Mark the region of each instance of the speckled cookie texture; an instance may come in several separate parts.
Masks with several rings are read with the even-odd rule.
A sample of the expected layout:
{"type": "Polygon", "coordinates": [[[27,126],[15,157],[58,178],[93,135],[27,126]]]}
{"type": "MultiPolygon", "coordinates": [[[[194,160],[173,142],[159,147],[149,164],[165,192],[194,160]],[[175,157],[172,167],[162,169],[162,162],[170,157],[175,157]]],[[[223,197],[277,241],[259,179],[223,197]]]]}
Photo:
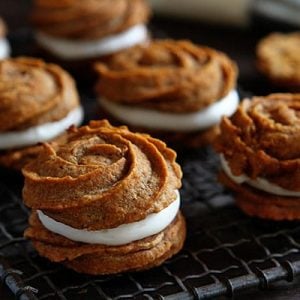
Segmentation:
{"type": "MultiPolygon", "coordinates": [[[[52,61],[61,65],[81,80],[92,81],[94,76],[92,66],[96,59],[105,61],[111,54],[123,50],[121,49],[131,47],[131,43],[136,44],[140,42],[127,42],[125,38],[113,41],[113,50],[105,45],[100,49],[105,49],[103,54],[100,50],[91,50],[100,48],[94,43],[107,43],[107,39],[112,39],[125,33],[136,26],[142,25],[146,25],[150,19],[151,9],[146,0],[80,0],[58,1],[46,0],[42,1],[38,0],[34,0],[31,17],[32,23],[37,33],[37,42],[40,54],[48,60],[52,61]],[[59,52],[57,52],[57,41],[65,43],[72,42],[76,48],[76,43],[81,45],[86,43],[85,50],[80,50],[80,55],[67,55],[72,51],[70,45],[66,50],[62,50],[62,45],[59,46],[59,52]],[[41,42],[38,35],[45,35],[52,40],[51,45],[45,42],[41,42]]],[[[142,38],[141,43],[146,41],[142,38]]]]}
{"type": "Polygon", "coordinates": [[[294,32],[292,33],[273,33],[261,40],[257,46],[257,64],[258,68],[270,81],[279,86],[284,87],[292,91],[300,92],[300,57],[299,53],[300,49],[300,32],[294,32]]]}
{"type": "MultiPolygon", "coordinates": [[[[40,60],[26,57],[14,58],[0,61],[0,133],[20,132],[35,126],[43,124],[57,121],[63,118],[72,110],[79,106],[79,99],[74,82],[70,75],[58,66],[52,64],[48,64],[40,60]]],[[[40,150],[40,146],[32,145],[32,146],[15,149],[0,150],[0,164],[7,167],[12,168],[19,169],[36,156],[40,150]]]]}
{"type": "Polygon", "coordinates": [[[30,226],[25,232],[25,236],[32,240],[34,246],[40,254],[55,262],[60,262],[77,271],[92,274],[103,274],[145,269],[158,265],[176,253],[182,248],[185,237],[185,221],[179,211],[172,223],[159,233],[124,245],[115,246],[99,244],[91,244],[73,241],[63,236],[49,231],[42,224],[36,214],[36,210],[41,210],[47,215],[57,221],[77,229],[94,230],[109,229],[145,219],[149,214],[158,213],[176,200],[176,190],[180,188],[182,172],[179,166],[175,161],[177,155],[162,142],[147,135],[130,132],[126,127],[113,127],[106,121],[93,121],[89,125],[76,129],[69,130],[66,141],[59,143],[45,144],[42,152],[38,159],[24,168],[25,183],[23,194],[25,204],[31,208],[30,226]]]}
{"type": "MultiPolygon", "coordinates": [[[[237,69],[235,63],[222,53],[210,48],[193,44],[189,41],[157,40],[145,45],[137,46],[121,53],[114,55],[105,63],[96,64],[95,68],[99,74],[99,79],[96,89],[100,96],[112,102],[130,107],[150,109],[155,111],[178,114],[187,114],[201,111],[222,98],[235,88],[237,73],[237,69]]],[[[196,146],[208,142],[213,136],[217,129],[208,128],[211,134],[205,134],[207,130],[181,133],[163,130],[152,130],[148,128],[134,127],[140,130],[145,130],[169,142],[180,143],[184,141],[188,144],[196,146]]]]}
{"type": "MultiPolygon", "coordinates": [[[[272,94],[268,96],[244,100],[234,115],[230,118],[224,118],[221,123],[221,132],[215,144],[216,150],[224,156],[233,175],[238,176],[244,175],[253,180],[261,178],[276,186],[287,191],[295,193],[300,192],[300,94],[272,94]]],[[[293,196],[276,194],[274,190],[269,192],[251,186],[246,182],[239,184],[235,182],[223,171],[220,176],[221,181],[235,192],[236,202],[247,214],[264,218],[279,220],[289,220],[300,219],[300,198],[297,194],[293,196]]]]}

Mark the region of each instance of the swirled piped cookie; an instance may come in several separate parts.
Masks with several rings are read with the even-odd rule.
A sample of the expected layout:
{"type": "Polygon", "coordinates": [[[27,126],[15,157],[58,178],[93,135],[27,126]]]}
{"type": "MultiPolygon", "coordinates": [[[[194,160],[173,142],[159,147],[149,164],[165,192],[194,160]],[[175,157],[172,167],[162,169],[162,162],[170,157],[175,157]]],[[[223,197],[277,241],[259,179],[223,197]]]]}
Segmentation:
{"type": "Polygon", "coordinates": [[[300,57],[299,53],[300,45],[300,32],[294,32],[292,33],[273,33],[264,38],[258,43],[256,51],[257,57],[257,65],[259,70],[273,83],[281,87],[284,87],[291,91],[300,91],[300,57]]]}
{"type": "Polygon", "coordinates": [[[264,97],[254,97],[251,101],[247,99],[242,102],[237,111],[231,118],[224,118],[221,123],[221,132],[216,142],[216,150],[220,153],[222,169],[220,176],[221,181],[235,192],[235,198],[239,207],[249,215],[276,220],[300,220],[300,94],[273,94],[264,97]]]}
{"type": "Polygon", "coordinates": [[[48,64],[38,59],[22,57],[24,58],[18,58],[8,59],[0,61],[0,165],[11,168],[20,169],[29,161],[37,156],[41,147],[36,144],[58,138],[60,138],[66,129],[72,125],[79,125],[83,117],[83,112],[79,103],[79,99],[75,84],[70,75],[58,66],[52,64],[48,64]]]}
{"type": "Polygon", "coordinates": [[[147,135],[129,132],[126,127],[113,127],[106,121],[92,121],[89,125],[77,129],[73,128],[68,131],[67,137],[63,142],[46,144],[39,158],[24,168],[25,184],[23,191],[23,198],[26,205],[32,209],[29,228],[25,232],[25,236],[31,240],[38,253],[54,262],[59,262],[79,272],[94,274],[104,274],[146,269],[159,265],[181,249],[185,238],[185,222],[179,210],[180,198],[178,190],[181,185],[181,170],[176,161],[176,153],[162,142],[147,135]]]}
{"type": "Polygon", "coordinates": [[[185,145],[196,146],[210,142],[214,137],[217,130],[217,125],[223,115],[230,115],[236,110],[238,103],[238,95],[235,89],[237,73],[237,69],[234,63],[225,54],[209,48],[193,44],[188,41],[158,40],[146,45],[138,46],[114,55],[104,63],[98,63],[95,67],[99,74],[99,80],[96,88],[99,94],[99,102],[102,108],[109,117],[119,121],[139,130],[145,131],[175,144],[184,142],[185,145]]]}
{"type": "Polygon", "coordinates": [[[148,31],[145,25],[148,21],[150,13],[150,8],[145,0],[70,0],[66,1],[50,0],[33,0],[32,21],[37,31],[36,38],[38,44],[50,53],[63,60],[79,60],[105,56],[144,42],[148,39],[148,31]]]}

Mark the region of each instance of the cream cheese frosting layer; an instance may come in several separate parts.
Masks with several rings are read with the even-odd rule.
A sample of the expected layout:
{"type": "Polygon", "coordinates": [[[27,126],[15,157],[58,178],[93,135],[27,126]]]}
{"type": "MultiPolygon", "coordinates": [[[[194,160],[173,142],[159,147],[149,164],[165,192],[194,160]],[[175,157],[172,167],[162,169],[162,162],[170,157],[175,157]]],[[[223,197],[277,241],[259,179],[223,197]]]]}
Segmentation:
{"type": "Polygon", "coordinates": [[[239,101],[239,97],[236,90],[232,90],[229,94],[217,102],[198,112],[182,114],[161,112],[156,110],[152,110],[143,108],[139,108],[131,105],[129,106],[112,102],[102,98],[98,99],[101,106],[117,119],[130,125],[146,127],[147,128],[162,130],[179,131],[181,132],[206,129],[220,122],[222,116],[231,116],[236,111],[239,101]]]}
{"type": "Polygon", "coordinates": [[[147,27],[143,24],[138,24],[123,32],[103,38],[96,40],[83,41],[57,38],[50,36],[40,32],[37,33],[36,38],[39,44],[61,58],[68,60],[75,59],[82,59],[95,57],[100,55],[104,55],[111,54],[144,42],[148,39],[148,34],[147,27]]]}
{"type": "Polygon", "coordinates": [[[10,47],[8,40],[5,38],[1,38],[0,41],[0,59],[3,59],[9,57],[10,55],[11,50],[10,47]]]}
{"type": "Polygon", "coordinates": [[[122,245],[154,235],[165,229],[174,219],[179,211],[180,201],[180,196],[178,191],[176,191],[177,195],[176,200],[169,205],[169,206],[157,213],[153,213],[149,215],[143,220],[127,224],[123,224],[115,228],[94,231],[90,231],[83,229],[77,229],[56,221],[43,213],[41,210],[37,210],[38,217],[45,228],[52,232],[56,233],[74,241],[92,244],[100,244],[116,246],[118,245],[122,245]]]}
{"type": "Polygon", "coordinates": [[[296,197],[300,197],[300,192],[285,189],[263,178],[259,177],[254,180],[250,178],[246,175],[245,174],[238,176],[233,175],[231,171],[230,167],[223,154],[221,154],[220,157],[222,168],[228,177],[233,181],[238,184],[246,183],[253,187],[268,193],[281,196],[296,197]]]}
{"type": "Polygon", "coordinates": [[[60,120],[55,122],[47,123],[32,127],[22,131],[16,131],[0,133],[0,148],[1,150],[27,146],[36,144],[36,143],[48,141],[56,137],[62,133],[72,125],[76,126],[80,125],[83,119],[83,111],[82,107],[78,107],[73,110],[64,118],[60,120]]]}

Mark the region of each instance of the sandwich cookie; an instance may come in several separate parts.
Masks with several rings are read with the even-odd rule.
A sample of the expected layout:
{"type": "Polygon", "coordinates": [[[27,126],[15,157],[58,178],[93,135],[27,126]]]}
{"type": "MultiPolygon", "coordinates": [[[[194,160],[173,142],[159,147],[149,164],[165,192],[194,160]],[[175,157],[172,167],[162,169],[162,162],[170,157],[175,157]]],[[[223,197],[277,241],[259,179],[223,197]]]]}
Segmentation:
{"type": "Polygon", "coordinates": [[[130,132],[126,127],[113,127],[106,121],[92,121],[88,126],[70,129],[65,140],[59,143],[44,144],[42,153],[35,162],[27,165],[23,170],[25,181],[23,192],[24,203],[32,209],[29,228],[25,232],[25,236],[31,240],[38,253],[54,262],[60,262],[77,271],[90,274],[107,274],[146,269],[159,265],[182,248],[186,232],[184,219],[179,210],[180,198],[178,190],[181,185],[181,169],[175,160],[177,155],[162,142],[147,135],[130,132]]]}
{"type": "Polygon", "coordinates": [[[83,118],[83,111],[79,103],[79,97],[73,80],[67,72],[55,65],[46,63],[37,59],[24,57],[20,58],[8,59],[0,61],[0,165],[10,168],[20,169],[29,161],[35,158],[41,148],[38,143],[61,138],[64,131],[72,125],[79,125],[83,118]]]}
{"type": "Polygon", "coordinates": [[[235,192],[235,198],[239,207],[249,215],[276,220],[300,220],[300,175],[299,171],[300,157],[299,153],[300,137],[300,96],[296,94],[272,94],[264,97],[253,97],[250,102],[249,98],[242,102],[237,111],[231,118],[224,117],[221,123],[221,132],[216,141],[215,148],[220,153],[222,170],[220,174],[220,180],[235,192]]]}
{"type": "Polygon", "coordinates": [[[234,113],[238,105],[239,97],[235,88],[237,72],[235,64],[225,55],[215,50],[205,47],[195,45],[187,41],[159,40],[143,46],[138,46],[113,56],[107,62],[95,64],[99,75],[99,80],[96,88],[99,95],[99,102],[105,114],[111,118],[126,124],[135,129],[148,132],[170,142],[179,143],[183,141],[190,146],[197,146],[209,143],[216,135],[212,133],[217,131],[217,125],[223,115],[230,116],[234,113]]]}

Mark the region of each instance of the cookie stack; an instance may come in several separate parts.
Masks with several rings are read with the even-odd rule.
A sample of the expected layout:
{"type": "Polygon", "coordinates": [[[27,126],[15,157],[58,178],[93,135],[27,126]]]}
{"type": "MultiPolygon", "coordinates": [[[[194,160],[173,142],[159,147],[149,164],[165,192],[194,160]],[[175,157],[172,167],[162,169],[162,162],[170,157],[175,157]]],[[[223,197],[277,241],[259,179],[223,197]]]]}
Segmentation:
{"type": "Polygon", "coordinates": [[[87,60],[102,57],[119,51],[140,43],[144,43],[148,38],[148,31],[146,27],[150,14],[150,9],[145,0],[102,0],[98,1],[92,0],[85,0],[57,1],[49,0],[45,1],[35,0],[33,2],[32,21],[37,31],[36,38],[39,45],[48,53],[62,61],[66,60],[70,61],[87,60]]]}
{"type": "Polygon", "coordinates": [[[221,181],[235,192],[237,205],[249,215],[276,220],[300,220],[300,107],[300,94],[273,94],[265,97],[254,97],[251,101],[247,99],[242,102],[237,111],[231,118],[224,118],[221,123],[221,133],[216,143],[216,150],[221,154],[222,172],[220,176],[221,181]]]}
{"type": "Polygon", "coordinates": [[[68,73],[56,65],[46,63],[37,59],[36,58],[18,58],[8,59],[0,61],[0,165],[10,168],[20,169],[28,162],[37,156],[41,148],[37,143],[48,141],[54,139],[61,138],[67,128],[72,125],[79,125],[83,118],[83,111],[80,105],[77,91],[73,80],[68,73]]]}
{"type": "Polygon", "coordinates": [[[23,195],[25,204],[32,209],[29,226],[24,235],[31,239],[38,252],[52,261],[60,262],[77,271],[92,274],[103,274],[145,269],[158,265],[181,249],[185,238],[185,222],[179,210],[180,199],[178,191],[181,185],[181,169],[175,161],[176,154],[162,142],[145,135],[131,132],[125,127],[112,127],[107,121],[98,121],[77,129],[70,129],[64,142],[45,145],[39,158],[24,168],[25,184],[23,195]]]}
{"type": "Polygon", "coordinates": [[[218,130],[217,125],[223,115],[229,116],[236,110],[239,98],[236,89],[237,69],[235,63],[224,54],[211,48],[196,45],[188,41],[156,40],[147,45],[134,47],[113,56],[104,63],[97,64],[96,69],[99,74],[99,81],[96,88],[99,94],[99,101],[103,110],[109,118],[127,124],[135,130],[150,132],[153,135],[172,143],[177,144],[183,143],[190,146],[198,146],[207,144],[213,140],[218,130]]]}

